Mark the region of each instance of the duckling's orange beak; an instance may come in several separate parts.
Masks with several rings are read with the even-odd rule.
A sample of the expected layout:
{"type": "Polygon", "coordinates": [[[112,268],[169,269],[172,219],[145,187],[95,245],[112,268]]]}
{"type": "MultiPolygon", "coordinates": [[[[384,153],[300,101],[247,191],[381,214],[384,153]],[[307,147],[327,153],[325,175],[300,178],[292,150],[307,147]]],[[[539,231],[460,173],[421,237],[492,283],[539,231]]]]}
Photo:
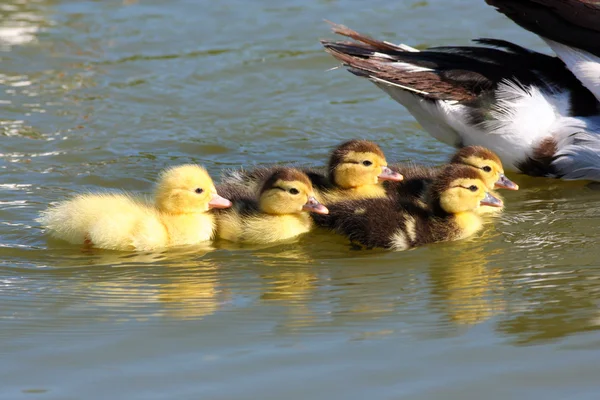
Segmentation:
{"type": "Polygon", "coordinates": [[[401,181],[403,180],[403,176],[399,173],[395,172],[386,166],[384,166],[380,175],[378,175],[378,179],[381,181],[401,181]]]}
{"type": "Polygon", "coordinates": [[[495,182],[495,188],[501,188],[511,190],[518,190],[519,186],[515,183],[510,180],[502,173],[501,173],[497,182],[495,182]]]}
{"type": "Polygon", "coordinates": [[[503,207],[503,201],[493,196],[489,193],[486,192],[485,198],[480,201],[480,205],[484,206],[499,207],[503,207]]]}
{"type": "Polygon", "coordinates": [[[228,208],[232,206],[232,202],[229,200],[224,198],[217,194],[214,194],[212,198],[208,203],[209,209],[215,208],[220,209],[228,208]]]}
{"type": "Polygon", "coordinates": [[[322,204],[317,201],[315,197],[311,196],[308,199],[307,203],[301,208],[305,211],[307,211],[312,212],[318,214],[328,214],[329,210],[322,204]]]}

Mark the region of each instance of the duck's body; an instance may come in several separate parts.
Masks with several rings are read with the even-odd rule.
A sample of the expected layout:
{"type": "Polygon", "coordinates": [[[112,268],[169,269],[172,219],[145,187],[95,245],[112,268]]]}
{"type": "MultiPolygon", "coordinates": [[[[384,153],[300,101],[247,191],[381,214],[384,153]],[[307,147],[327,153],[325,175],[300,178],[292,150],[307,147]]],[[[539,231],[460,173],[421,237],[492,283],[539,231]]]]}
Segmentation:
{"type": "MultiPolygon", "coordinates": [[[[350,140],[340,145],[331,153],[328,168],[299,168],[302,172],[306,174],[310,180],[317,200],[323,204],[350,199],[371,198],[381,198],[386,197],[386,190],[383,185],[383,181],[402,181],[402,176],[394,172],[387,167],[387,162],[383,153],[377,144],[363,140],[350,140]]],[[[270,167],[262,167],[247,171],[231,171],[222,179],[225,184],[244,187],[253,192],[257,191],[273,172],[280,168],[275,165],[270,167]]]]}
{"type": "Polygon", "coordinates": [[[366,199],[349,201],[330,205],[330,216],[315,219],[323,227],[331,229],[347,237],[351,242],[359,244],[368,248],[384,248],[396,250],[404,250],[435,242],[459,240],[471,236],[481,228],[483,222],[475,215],[467,215],[463,217],[447,215],[432,216],[429,210],[411,202],[404,202],[398,203],[388,198],[381,199],[366,199]]]}
{"type": "MultiPolygon", "coordinates": [[[[496,198],[502,199],[494,189],[499,188],[514,190],[518,190],[518,186],[505,176],[502,163],[498,156],[490,150],[480,146],[468,146],[460,149],[450,158],[449,163],[464,165],[479,171],[489,193],[496,198]]],[[[398,196],[403,199],[416,202],[420,206],[425,206],[427,190],[443,170],[443,167],[431,167],[409,163],[407,164],[393,164],[390,169],[398,172],[404,176],[404,180],[400,182],[386,182],[386,188],[390,196],[398,196]]],[[[495,214],[502,211],[503,207],[492,207],[483,205],[475,211],[479,214],[495,214]]]]}
{"type": "Polygon", "coordinates": [[[217,236],[222,239],[234,242],[254,244],[265,244],[292,239],[311,230],[313,223],[307,211],[326,213],[327,209],[315,199],[310,181],[306,175],[299,170],[288,168],[273,169],[265,180],[258,196],[253,189],[233,184],[224,184],[219,186],[219,191],[232,200],[233,208],[219,212],[217,236]]]}
{"type": "Polygon", "coordinates": [[[427,207],[422,207],[414,203],[391,198],[379,199],[366,199],[335,203],[329,206],[330,211],[329,215],[313,217],[320,226],[328,228],[347,237],[353,242],[371,248],[376,247],[397,250],[404,250],[430,243],[463,239],[472,235],[481,229],[483,223],[476,210],[482,204],[501,206],[501,201],[486,193],[485,185],[479,173],[472,168],[460,165],[449,165],[438,174],[429,188],[427,207]]]}
{"type": "Polygon", "coordinates": [[[53,237],[75,244],[114,250],[150,250],[172,246],[194,244],[210,240],[215,234],[215,216],[207,212],[212,207],[226,207],[230,205],[229,201],[217,195],[209,176],[203,168],[193,165],[184,165],[164,172],[158,185],[155,205],[142,198],[138,198],[126,193],[88,194],[79,195],[70,200],[59,203],[44,212],[39,220],[53,237]],[[201,193],[195,192],[201,188],[201,193]]]}
{"type": "Polygon", "coordinates": [[[266,244],[293,239],[300,235],[308,232],[313,228],[313,224],[308,213],[293,215],[273,215],[248,212],[243,212],[249,210],[236,210],[219,217],[219,227],[218,234],[219,238],[233,242],[251,244],[266,244]]]}
{"type": "MultiPolygon", "coordinates": [[[[353,74],[370,80],[404,106],[433,137],[455,147],[479,145],[489,148],[498,154],[507,169],[521,172],[534,176],[544,176],[568,179],[600,179],[600,55],[547,41],[560,58],[544,55],[502,40],[482,39],[477,41],[482,47],[435,47],[420,51],[406,45],[398,45],[376,40],[336,24],[333,32],[352,38],[357,42],[322,41],[326,50],[345,65],[353,74]]],[[[548,8],[551,3],[560,4],[560,0],[522,1],[487,0],[493,5],[501,4],[520,10],[521,4],[531,7],[548,8]]],[[[522,24],[535,32],[537,13],[517,13],[522,24]]],[[[588,51],[597,49],[598,45],[592,40],[586,40],[588,51]]],[[[561,31],[544,24],[546,31],[561,31]]],[[[518,20],[509,11],[503,10],[511,18],[518,20]]],[[[600,6],[596,8],[596,15],[600,16],[600,6]]],[[[600,37],[596,27],[595,38],[600,37]]]]}

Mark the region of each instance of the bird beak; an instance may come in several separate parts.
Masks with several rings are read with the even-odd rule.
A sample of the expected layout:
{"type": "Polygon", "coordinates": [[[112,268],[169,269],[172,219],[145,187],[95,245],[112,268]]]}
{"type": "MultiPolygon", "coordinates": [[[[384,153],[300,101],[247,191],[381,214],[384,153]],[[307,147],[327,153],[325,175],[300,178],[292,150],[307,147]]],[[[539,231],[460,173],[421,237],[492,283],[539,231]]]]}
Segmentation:
{"type": "Polygon", "coordinates": [[[232,202],[229,200],[224,198],[217,194],[214,194],[212,198],[208,203],[209,209],[218,208],[216,209],[221,209],[228,208],[232,206],[232,202]]]}
{"type": "Polygon", "coordinates": [[[495,182],[495,188],[501,188],[511,190],[518,190],[519,186],[515,183],[510,180],[502,173],[501,173],[497,182],[495,182]]]}
{"type": "Polygon", "coordinates": [[[499,207],[503,207],[503,201],[491,195],[490,193],[486,192],[485,198],[480,201],[480,205],[484,206],[499,207]]]}
{"type": "Polygon", "coordinates": [[[378,175],[378,179],[381,181],[401,181],[403,180],[403,176],[399,173],[395,172],[386,166],[384,166],[380,175],[378,175]]]}
{"type": "Polygon", "coordinates": [[[313,212],[317,214],[328,214],[329,210],[322,204],[317,201],[315,197],[311,196],[309,196],[307,203],[301,208],[305,211],[313,212]]]}

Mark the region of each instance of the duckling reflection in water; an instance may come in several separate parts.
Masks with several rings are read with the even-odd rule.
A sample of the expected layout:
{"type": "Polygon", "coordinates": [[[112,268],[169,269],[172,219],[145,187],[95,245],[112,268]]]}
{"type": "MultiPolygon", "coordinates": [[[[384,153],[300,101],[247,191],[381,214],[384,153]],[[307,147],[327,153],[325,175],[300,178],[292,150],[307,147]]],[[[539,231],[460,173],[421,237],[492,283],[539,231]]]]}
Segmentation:
{"type": "MultiPolygon", "coordinates": [[[[450,164],[459,164],[469,166],[478,170],[490,194],[498,199],[502,199],[493,189],[518,190],[519,186],[507,178],[500,158],[492,151],[484,147],[478,146],[466,146],[457,151],[450,160],[450,164]]],[[[421,202],[425,201],[428,186],[434,181],[443,168],[430,167],[409,163],[407,164],[395,164],[390,167],[404,176],[404,180],[400,182],[386,182],[385,186],[391,196],[399,196],[405,199],[421,202]]],[[[484,205],[477,209],[477,213],[484,214],[501,212],[503,207],[484,205]]]]}
{"type": "Polygon", "coordinates": [[[154,205],[126,193],[86,194],[78,195],[74,199],[62,202],[43,212],[39,220],[53,237],[77,244],[115,250],[150,250],[179,245],[189,245],[204,242],[213,238],[215,230],[215,216],[207,211],[213,208],[226,208],[232,206],[230,201],[218,195],[212,180],[204,168],[190,164],[167,169],[160,176],[156,188],[154,205]]]}
{"type": "Polygon", "coordinates": [[[430,270],[430,277],[432,284],[432,301],[444,310],[452,323],[463,325],[473,325],[485,321],[503,310],[505,306],[501,293],[504,287],[499,270],[488,266],[488,256],[497,256],[502,253],[502,249],[490,250],[484,247],[486,243],[466,241],[447,248],[433,259],[433,264],[430,270]]]}
{"type": "Polygon", "coordinates": [[[87,299],[83,307],[103,308],[102,318],[108,315],[118,314],[120,318],[142,319],[164,315],[180,319],[201,319],[216,312],[230,300],[230,294],[222,289],[218,276],[219,266],[210,261],[193,259],[189,252],[186,257],[181,256],[169,259],[167,264],[153,265],[140,265],[137,255],[131,258],[132,262],[128,264],[121,261],[121,265],[135,274],[115,274],[109,263],[106,269],[96,268],[86,275],[87,280],[78,280],[79,284],[72,289],[87,299]],[[124,307],[130,310],[129,315],[123,316],[124,307]]]}
{"type": "Polygon", "coordinates": [[[402,250],[430,243],[463,239],[472,235],[481,229],[482,221],[477,211],[481,205],[501,207],[503,202],[486,192],[487,188],[479,172],[471,167],[451,163],[438,174],[428,189],[427,198],[427,209],[410,202],[405,202],[392,198],[355,200],[330,204],[330,214],[325,216],[313,215],[314,219],[319,226],[328,228],[347,237],[353,242],[370,248],[378,247],[396,250],[402,250]]]}
{"type": "Polygon", "coordinates": [[[219,191],[233,200],[233,208],[219,212],[217,218],[217,234],[219,238],[240,243],[266,244],[294,238],[311,230],[313,226],[309,211],[318,214],[328,214],[328,209],[316,200],[311,183],[306,174],[296,169],[290,168],[281,168],[273,171],[261,188],[258,198],[251,190],[233,185],[220,185],[219,191]]]}
{"type": "MultiPolygon", "coordinates": [[[[364,140],[350,140],[339,145],[331,154],[327,169],[311,168],[301,170],[309,177],[314,189],[316,198],[326,205],[331,202],[351,199],[370,198],[382,198],[387,196],[386,191],[382,183],[387,180],[397,182],[403,179],[402,175],[388,168],[386,159],[382,150],[376,143],[364,140]]],[[[260,186],[279,167],[263,167],[248,171],[230,171],[222,178],[225,184],[244,187],[256,192],[260,186]]]]}
{"type": "Polygon", "coordinates": [[[166,314],[172,317],[184,319],[199,319],[213,314],[231,300],[231,293],[223,289],[218,278],[219,266],[211,261],[202,260],[188,263],[185,269],[181,269],[182,263],[176,264],[177,269],[167,268],[165,272],[165,281],[159,283],[157,300],[161,302],[166,314]]]}

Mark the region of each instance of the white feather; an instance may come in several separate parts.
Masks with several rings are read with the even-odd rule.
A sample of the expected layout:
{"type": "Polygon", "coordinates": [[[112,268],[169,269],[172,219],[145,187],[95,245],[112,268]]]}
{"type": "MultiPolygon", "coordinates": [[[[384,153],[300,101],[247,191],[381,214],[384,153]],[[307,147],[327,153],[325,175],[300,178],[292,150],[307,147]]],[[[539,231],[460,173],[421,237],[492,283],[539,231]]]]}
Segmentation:
{"type": "Polygon", "coordinates": [[[396,47],[397,48],[400,50],[408,52],[419,52],[420,50],[405,44],[395,44],[390,42],[384,41],[385,44],[396,47]]]}
{"type": "Polygon", "coordinates": [[[411,246],[405,234],[402,229],[398,229],[393,235],[392,233],[391,242],[391,248],[398,251],[402,251],[407,249],[411,246]]]}
{"type": "Polygon", "coordinates": [[[569,180],[585,179],[588,180],[600,181],[600,117],[594,117],[590,118],[562,118],[553,128],[553,136],[557,142],[558,150],[552,165],[557,171],[558,177],[569,180]]]}
{"type": "Polygon", "coordinates": [[[382,79],[375,76],[370,76],[369,79],[377,85],[383,88],[384,86],[386,87],[390,86],[391,87],[395,87],[400,88],[404,93],[404,91],[408,91],[414,93],[424,95],[428,95],[429,93],[425,91],[423,91],[407,86],[385,80],[382,79]]]}
{"type": "Polygon", "coordinates": [[[418,97],[419,91],[397,85],[393,85],[386,81],[379,80],[374,82],[376,85],[387,93],[395,100],[405,107],[428,133],[438,140],[449,145],[457,147],[462,143],[461,135],[448,125],[446,121],[448,117],[444,102],[435,102],[418,97]]]}
{"type": "Polygon", "coordinates": [[[544,39],[547,43],[557,55],[567,66],[586,88],[592,92],[596,98],[600,101],[600,58],[588,52],[546,39],[544,39]]]}
{"type": "Polygon", "coordinates": [[[395,62],[391,63],[388,63],[388,65],[398,69],[403,72],[411,73],[418,72],[429,72],[434,71],[434,70],[430,68],[422,67],[408,63],[402,62],[395,62]]]}
{"type": "Polygon", "coordinates": [[[378,52],[373,52],[371,56],[374,57],[388,59],[393,59],[393,57],[387,54],[378,52]]]}
{"type": "MultiPolygon", "coordinates": [[[[489,114],[491,119],[478,125],[469,124],[465,118],[454,118],[449,120],[449,125],[462,135],[463,145],[479,145],[487,147],[496,152],[507,170],[518,170],[517,165],[525,159],[531,152],[535,145],[550,135],[550,129],[557,119],[567,112],[569,105],[569,94],[561,92],[548,93],[534,86],[526,87],[514,81],[505,81],[499,85],[496,95],[498,100],[492,107],[489,114]]],[[[465,106],[456,104],[454,114],[460,115],[459,109],[463,108],[463,114],[467,111],[465,106]]]]}

